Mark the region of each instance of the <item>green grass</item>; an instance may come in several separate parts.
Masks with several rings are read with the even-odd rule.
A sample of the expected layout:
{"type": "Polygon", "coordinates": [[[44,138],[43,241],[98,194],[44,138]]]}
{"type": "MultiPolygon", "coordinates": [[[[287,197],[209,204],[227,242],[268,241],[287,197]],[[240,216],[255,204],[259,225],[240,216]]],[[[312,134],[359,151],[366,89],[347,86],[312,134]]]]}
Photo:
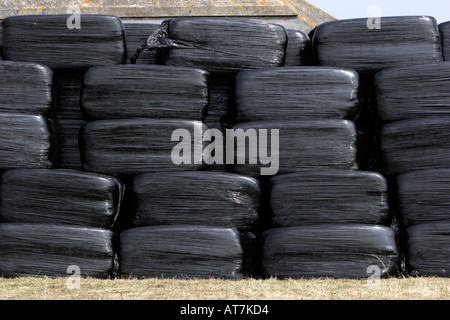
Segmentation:
{"type": "Polygon", "coordinates": [[[213,279],[201,280],[149,279],[123,279],[105,280],[88,278],[81,279],[79,289],[69,289],[67,285],[67,278],[27,277],[21,277],[12,279],[0,278],[0,300],[7,300],[450,300],[450,280],[445,278],[399,278],[381,279],[377,287],[368,285],[367,280],[329,279],[297,280],[288,279],[284,280],[271,279],[261,280],[254,279],[232,280],[217,280],[213,279]]]}

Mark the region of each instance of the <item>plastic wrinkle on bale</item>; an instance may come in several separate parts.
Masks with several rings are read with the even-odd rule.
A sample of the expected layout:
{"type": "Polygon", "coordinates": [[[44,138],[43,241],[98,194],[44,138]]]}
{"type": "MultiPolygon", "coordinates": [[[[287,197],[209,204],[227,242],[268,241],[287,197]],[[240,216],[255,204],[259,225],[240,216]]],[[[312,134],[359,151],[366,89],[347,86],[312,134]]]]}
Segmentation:
{"type": "Polygon", "coordinates": [[[446,220],[450,220],[449,210],[450,200],[450,168],[448,169],[441,169],[417,171],[406,173],[397,177],[398,185],[398,199],[401,216],[405,219],[408,225],[414,225],[432,222],[442,222],[446,220]]]}
{"type": "Polygon", "coordinates": [[[375,80],[378,114],[382,121],[386,123],[403,120],[428,117],[450,116],[450,93],[448,89],[450,85],[450,61],[430,64],[416,65],[404,67],[391,68],[380,72],[375,76],[375,80]]]}
{"type": "Polygon", "coordinates": [[[223,227],[233,227],[243,230],[255,228],[259,219],[258,213],[260,202],[260,184],[256,179],[231,173],[211,172],[198,172],[163,173],[145,174],[135,177],[132,182],[132,189],[134,209],[133,221],[135,226],[162,225],[177,225],[184,224],[223,227]]]}
{"type": "Polygon", "coordinates": [[[262,236],[262,265],[264,275],[282,278],[311,278],[320,277],[362,279],[367,279],[368,275],[367,271],[369,266],[379,267],[381,277],[392,276],[396,274],[399,255],[394,230],[389,227],[354,224],[348,225],[316,225],[312,226],[276,228],[265,231],[262,236]]]}
{"type": "Polygon", "coordinates": [[[298,30],[290,29],[286,29],[288,40],[286,49],[285,66],[296,66],[311,65],[313,61],[312,58],[312,48],[310,40],[308,36],[304,33],[298,30]]]}
{"type": "Polygon", "coordinates": [[[383,164],[382,169],[385,174],[394,176],[403,173],[420,170],[444,168],[448,167],[449,162],[448,159],[450,152],[450,132],[448,128],[450,124],[450,117],[442,117],[440,118],[429,118],[406,120],[395,122],[385,125],[381,133],[381,151],[383,159],[383,164]]]}
{"type": "MultiPolygon", "coordinates": [[[[336,169],[344,169],[355,170],[359,168],[356,162],[356,130],[353,122],[346,120],[332,120],[298,121],[281,120],[279,121],[267,121],[249,122],[238,124],[233,127],[234,130],[241,129],[245,132],[254,129],[257,133],[262,129],[268,129],[268,151],[269,155],[271,151],[271,143],[270,130],[275,129],[279,129],[279,169],[277,174],[293,173],[307,169],[309,170],[336,169]]],[[[260,168],[269,167],[272,163],[268,165],[256,164],[249,164],[250,160],[258,160],[249,158],[249,152],[248,143],[245,154],[242,158],[238,153],[238,148],[235,148],[235,164],[231,166],[232,171],[249,176],[260,176],[260,168]]]]}
{"type": "Polygon", "coordinates": [[[430,276],[449,277],[450,254],[448,244],[450,240],[450,222],[439,221],[441,222],[421,224],[410,227],[406,230],[408,241],[408,268],[411,273],[420,276],[430,276]]]}
{"type": "Polygon", "coordinates": [[[0,274],[4,277],[33,276],[62,277],[67,277],[68,266],[78,266],[80,271],[80,277],[101,278],[110,278],[115,272],[113,240],[114,235],[112,231],[102,229],[66,226],[50,224],[18,223],[0,223],[0,267],[0,274]]]}
{"type": "Polygon", "coordinates": [[[306,225],[325,224],[335,225],[342,224],[390,224],[391,220],[388,203],[387,183],[383,176],[374,172],[370,172],[343,170],[324,170],[320,171],[307,171],[300,173],[280,175],[271,178],[271,191],[270,204],[272,216],[272,227],[308,226],[306,225]]]}
{"type": "Polygon", "coordinates": [[[435,18],[426,16],[402,16],[398,17],[380,17],[381,29],[370,29],[367,25],[367,18],[332,21],[323,23],[316,28],[312,41],[315,63],[319,65],[351,68],[360,73],[372,74],[387,68],[406,65],[430,63],[442,61],[441,42],[438,26],[435,18]]]}
{"type": "Polygon", "coordinates": [[[84,69],[95,66],[122,64],[126,62],[126,47],[123,22],[117,17],[109,15],[81,15],[80,20],[82,24],[82,30],[72,30],[67,27],[67,23],[71,15],[58,14],[56,15],[30,15],[6,17],[3,21],[3,49],[5,60],[32,62],[43,64],[52,69],[84,69]]]}
{"type": "Polygon", "coordinates": [[[24,115],[9,113],[0,113],[0,170],[14,169],[19,168],[29,168],[44,169],[54,167],[57,156],[57,140],[53,124],[49,119],[43,116],[24,115]]]}
{"type": "MultiPolygon", "coordinates": [[[[135,53],[138,48],[147,40],[148,36],[154,32],[159,28],[160,24],[142,23],[124,23],[125,35],[127,50],[127,64],[131,63],[130,59],[135,53]]],[[[162,64],[162,58],[160,50],[154,50],[152,51],[146,51],[141,54],[135,64],[162,64]]]]}
{"type": "Polygon", "coordinates": [[[0,61],[0,113],[13,113],[35,115],[51,116],[54,112],[54,107],[53,76],[53,72],[46,66],[33,63],[5,61],[0,61]]]}
{"type": "Polygon", "coordinates": [[[246,71],[238,73],[236,80],[236,107],[237,113],[236,122],[280,120],[307,120],[340,119],[353,119],[358,108],[358,99],[359,77],[357,73],[352,70],[327,67],[288,67],[246,71]]]}
{"type": "Polygon", "coordinates": [[[85,119],[90,120],[144,118],[172,118],[190,120],[204,120],[208,111],[209,90],[208,86],[209,76],[208,72],[199,69],[154,65],[122,65],[118,66],[98,67],[89,69],[84,80],[84,87],[81,101],[82,109],[85,119]]]}
{"type": "Polygon", "coordinates": [[[2,222],[46,223],[51,224],[68,224],[74,226],[80,226],[110,229],[116,220],[121,204],[124,191],[124,186],[115,178],[103,175],[65,169],[40,170],[30,169],[18,169],[4,172],[1,177],[0,217],[2,222]]]}
{"type": "Polygon", "coordinates": [[[236,229],[204,226],[176,225],[178,226],[152,226],[133,228],[123,231],[120,235],[120,244],[121,248],[120,261],[121,274],[131,277],[142,278],[212,278],[239,279],[244,277],[242,269],[244,253],[242,247],[240,234],[236,229]]]}
{"type": "Polygon", "coordinates": [[[134,63],[143,51],[164,48],[164,64],[198,68],[211,72],[236,72],[247,69],[274,67],[283,67],[285,62],[285,52],[287,44],[287,33],[285,28],[280,25],[267,23],[252,19],[208,18],[178,18],[164,21],[158,30],[153,33],[136,53],[130,62],[134,63]]]}
{"type": "Polygon", "coordinates": [[[211,72],[235,72],[245,69],[250,69],[266,67],[283,67],[285,60],[285,52],[287,44],[287,34],[284,26],[249,19],[206,18],[186,19],[173,19],[169,21],[169,30],[170,38],[188,44],[193,48],[189,49],[169,48],[164,58],[165,64],[201,68],[211,72]]]}
{"type": "Polygon", "coordinates": [[[208,129],[206,125],[201,122],[197,121],[170,119],[141,119],[101,120],[84,123],[80,135],[80,146],[84,171],[94,172],[117,176],[124,175],[134,175],[155,172],[202,170],[207,166],[202,162],[197,164],[194,157],[195,145],[205,146],[201,136],[197,137],[193,136],[196,130],[202,135],[204,131],[208,129]],[[184,129],[191,134],[191,148],[192,154],[190,163],[174,164],[171,156],[172,150],[178,143],[170,140],[175,129],[184,129]]]}

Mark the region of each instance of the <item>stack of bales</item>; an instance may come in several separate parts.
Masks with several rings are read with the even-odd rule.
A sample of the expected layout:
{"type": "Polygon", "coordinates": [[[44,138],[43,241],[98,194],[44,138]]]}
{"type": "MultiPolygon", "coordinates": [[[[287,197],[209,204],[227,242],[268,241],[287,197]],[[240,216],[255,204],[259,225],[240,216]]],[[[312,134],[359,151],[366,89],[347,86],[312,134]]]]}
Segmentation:
{"type": "Polygon", "coordinates": [[[123,193],[123,185],[116,178],[77,170],[80,164],[78,144],[78,130],[82,120],[79,105],[79,95],[85,70],[96,65],[123,63],[125,54],[122,20],[111,16],[84,16],[81,30],[68,29],[66,15],[50,16],[23,16],[9,17],[3,20],[4,39],[3,44],[4,59],[9,61],[2,62],[4,89],[9,88],[3,97],[3,108],[7,113],[2,113],[2,133],[1,176],[0,230],[2,241],[0,252],[1,256],[0,273],[4,276],[31,275],[64,276],[73,264],[78,267],[82,276],[100,277],[104,278],[112,276],[117,270],[117,253],[113,229],[118,214],[123,193]]]}
{"type": "MultiPolygon", "coordinates": [[[[361,152],[366,167],[383,173],[389,182],[390,191],[391,209],[396,210],[396,176],[416,166],[427,166],[427,162],[432,160],[443,151],[433,147],[445,139],[445,131],[439,121],[433,119],[396,121],[413,118],[429,109],[421,104],[426,98],[419,102],[413,99],[428,89],[422,88],[418,95],[415,89],[426,84],[417,79],[429,79],[428,88],[440,86],[432,78],[430,69],[437,68],[430,65],[442,62],[441,41],[438,26],[434,18],[423,16],[410,16],[408,17],[387,17],[379,19],[379,25],[370,27],[366,19],[357,19],[332,22],[320,25],[315,32],[313,42],[316,63],[320,65],[346,67],[352,68],[360,74],[362,81],[361,93],[362,107],[357,119],[360,135],[372,152],[361,152]],[[429,67],[414,66],[428,63],[429,67]],[[419,155],[429,158],[427,160],[419,159],[419,155]],[[431,138],[434,132],[438,134],[431,138]],[[367,141],[374,141],[370,145],[367,141]],[[393,121],[397,122],[385,124],[393,121]]],[[[402,237],[402,223],[398,226],[402,237]]],[[[427,103],[434,104],[432,97],[427,103]]]]}

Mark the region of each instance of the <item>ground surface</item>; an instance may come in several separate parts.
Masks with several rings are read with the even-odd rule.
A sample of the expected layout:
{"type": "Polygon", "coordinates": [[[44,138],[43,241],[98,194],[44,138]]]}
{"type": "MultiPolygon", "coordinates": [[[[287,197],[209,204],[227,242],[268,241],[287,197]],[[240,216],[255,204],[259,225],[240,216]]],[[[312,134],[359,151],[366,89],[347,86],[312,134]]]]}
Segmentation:
{"type": "Polygon", "coordinates": [[[325,279],[303,280],[282,280],[270,279],[262,280],[248,279],[236,281],[220,280],[184,280],[162,279],[118,279],[110,280],[88,279],[80,279],[79,288],[69,289],[68,284],[74,288],[78,285],[67,278],[52,279],[46,278],[25,277],[12,279],[0,278],[0,300],[188,300],[337,300],[450,300],[450,279],[442,278],[399,278],[384,279],[379,282],[369,282],[365,280],[339,280],[325,279]]]}

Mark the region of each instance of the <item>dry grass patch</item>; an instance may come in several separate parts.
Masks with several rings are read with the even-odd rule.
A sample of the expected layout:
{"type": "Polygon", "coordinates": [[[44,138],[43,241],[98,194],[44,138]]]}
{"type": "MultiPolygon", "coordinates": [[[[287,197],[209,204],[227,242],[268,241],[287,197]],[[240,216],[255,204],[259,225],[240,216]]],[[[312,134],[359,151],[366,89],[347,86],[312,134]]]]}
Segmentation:
{"type": "Polygon", "coordinates": [[[68,289],[67,284],[67,278],[24,277],[12,279],[0,278],[0,300],[7,300],[450,300],[450,280],[443,278],[394,278],[381,280],[378,287],[369,286],[366,280],[329,279],[295,280],[290,279],[286,280],[269,279],[263,280],[252,279],[236,280],[218,280],[214,279],[200,280],[148,279],[116,279],[112,280],[90,279],[81,279],[80,289],[68,289]]]}

